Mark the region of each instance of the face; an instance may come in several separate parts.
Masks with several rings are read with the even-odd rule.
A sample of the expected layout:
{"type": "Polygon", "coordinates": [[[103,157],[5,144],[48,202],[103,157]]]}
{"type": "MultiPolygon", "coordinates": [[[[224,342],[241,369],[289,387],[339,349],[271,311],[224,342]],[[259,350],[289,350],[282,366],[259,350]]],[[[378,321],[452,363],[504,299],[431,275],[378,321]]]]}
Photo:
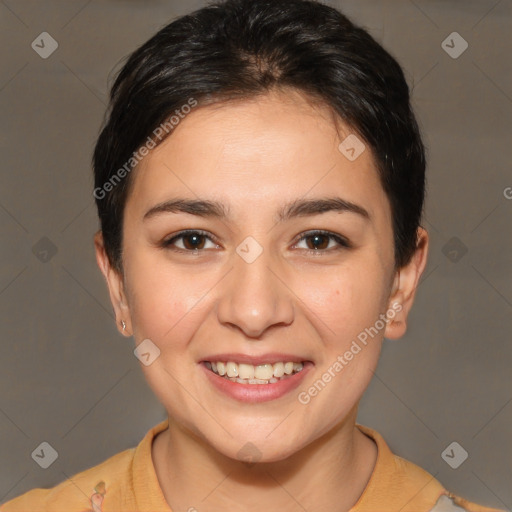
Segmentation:
{"type": "Polygon", "coordinates": [[[201,440],[224,455],[236,459],[257,454],[261,461],[281,460],[355,417],[358,402],[376,367],[383,337],[400,337],[418,280],[425,263],[425,251],[419,253],[410,266],[401,270],[402,280],[395,271],[391,211],[368,146],[357,158],[338,146],[352,131],[345,125],[336,126],[328,110],[312,103],[297,93],[272,93],[256,99],[197,108],[176,126],[174,133],[149,154],[137,168],[125,209],[123,233],[123,277],[110,269],[98,238],[98,260],[107,278],[118,320],[124,319],[138,346],[144,339],[150,354],[160,353],[148,366],[141,365],[149,384],[180,431],[201,440]]]}

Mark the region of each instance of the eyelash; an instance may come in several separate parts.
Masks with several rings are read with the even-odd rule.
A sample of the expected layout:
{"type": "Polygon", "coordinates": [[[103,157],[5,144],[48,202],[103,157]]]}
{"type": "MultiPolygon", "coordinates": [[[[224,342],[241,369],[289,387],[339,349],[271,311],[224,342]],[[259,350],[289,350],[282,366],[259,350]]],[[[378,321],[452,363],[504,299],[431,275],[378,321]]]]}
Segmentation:
{"type": "MultiPolygon", "coordinates": [[[[322,235],[334,240],[339,244],[337,248],[323,249],[303,249],[309,253],[313,253],[316,255],[323,253],[345,249],[348,249],[352,247],[348,240],[341,236],[331,232],[323,230],[313,230],[303,234],[294,245],[296,245],[308,238],[318,235],[322,235]]],[[[175,241],[185,237],[185,236],[194,234],[197,235],[204,236],[213,242],[219,245],[218,241],[215,237],[204,231],[200,230],[185,230],[178,233],[172,237],[162,242],[162,248],[169,249],[181,253],[198,253],[207,249],[183,249],[172,246],[175,241]]]]}

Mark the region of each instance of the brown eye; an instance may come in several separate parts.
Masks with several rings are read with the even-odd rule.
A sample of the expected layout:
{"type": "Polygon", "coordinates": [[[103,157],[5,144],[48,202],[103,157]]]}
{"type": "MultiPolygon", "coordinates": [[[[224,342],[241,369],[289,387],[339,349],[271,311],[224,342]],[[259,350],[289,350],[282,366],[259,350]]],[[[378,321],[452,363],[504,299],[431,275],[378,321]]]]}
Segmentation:
{"type": "Polygon", "coordinates": [[[200,231],[184,231],[161,243],[164,248],[169,248],[177,251],[190,252],[204,250],[207,242],[208,241],[212,242],[212,238],[207,233],[200,231]]]}
{"type": "Polygon", "coordinates": [[[184,243],[182,244],[184,245],[186,249],[194,250],[195,249],[202,249],[204,245],[204,235],[198,234],[188,234],[182,237],[184,243]]]}
{"type": "Polygon", "coordinates": [[[306,237],[308,248],[313,249],[311,250],[325,249],[328,247],[329,243],[329,237],[325,235],[321,234],[314,234],[316,235],[311,235],[307,237],[306,237]]]}
{"type": "Polygon", "coordinates": [[[351,247],[350,243],[343,237],[334,233],[322,231],[314,231],[302,235],[298,243],[305,241],[306,243],[306,250],[313,252],[329,252],[332,250],[347,248],[351,247]],[[331,241],[334,241],[334,246],[330,245],[331,241]]]}

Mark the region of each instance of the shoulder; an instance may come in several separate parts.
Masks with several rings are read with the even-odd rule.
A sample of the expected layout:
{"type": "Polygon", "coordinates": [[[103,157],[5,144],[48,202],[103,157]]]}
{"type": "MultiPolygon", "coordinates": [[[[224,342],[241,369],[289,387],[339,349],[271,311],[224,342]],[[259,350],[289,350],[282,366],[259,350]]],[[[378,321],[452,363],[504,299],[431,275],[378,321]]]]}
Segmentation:
{"type": "Polygon", "coordinates": [[[472,503],[450,492],[433,476],[419,466],[393,453],[381,435],[375,430],[357,423],[358,428],[376,443],[378,450],[377,460],[372,474],[366,488],[355,507],[349,512],[368,512],[378,510],[384,512],[396,510],[403,512],[506,512],[506,511],[483,506],[472,503]]]}
{"type": "Polygon", "coordinates": [[[498,509],[486,507],[474,503],[448,492],[441,495],[433,508],[428,512],[508,512],[503,509],[498,509]]]}
{"type": "Polygon", "coordinates": [[[128,486],[131,473],[131,466],[135,448],[130,448],[112,456],[101,463],[93,467],[78,473],[49,489],[35,488],[15,498],[0,506],[0,512],[100,512],[105,496],[119,493],[128,486]]]}

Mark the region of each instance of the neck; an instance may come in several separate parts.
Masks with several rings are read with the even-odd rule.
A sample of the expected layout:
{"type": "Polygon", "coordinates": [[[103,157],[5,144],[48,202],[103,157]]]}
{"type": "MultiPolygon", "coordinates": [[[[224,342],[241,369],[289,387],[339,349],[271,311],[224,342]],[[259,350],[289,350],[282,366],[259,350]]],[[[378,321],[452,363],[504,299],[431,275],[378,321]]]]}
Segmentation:
{"type": "Polygon", "coordinates": [[[290,511],[301,511],[318,512],[328,510],[339,512],[349,511],[362,494],[369,480],[376,462],[377,450],[376,444],[355,426],[356,409],[338,426],[286,459],[277,462],[249,464],[234,460],[221,454],[200,438],[194,436],[169,419],[169,428],[158,435],[153,441],[152,454],[157,476],[164,495],[172,510],[195,510],[213,512],[227,510],[231,512],[290,511]]]}

